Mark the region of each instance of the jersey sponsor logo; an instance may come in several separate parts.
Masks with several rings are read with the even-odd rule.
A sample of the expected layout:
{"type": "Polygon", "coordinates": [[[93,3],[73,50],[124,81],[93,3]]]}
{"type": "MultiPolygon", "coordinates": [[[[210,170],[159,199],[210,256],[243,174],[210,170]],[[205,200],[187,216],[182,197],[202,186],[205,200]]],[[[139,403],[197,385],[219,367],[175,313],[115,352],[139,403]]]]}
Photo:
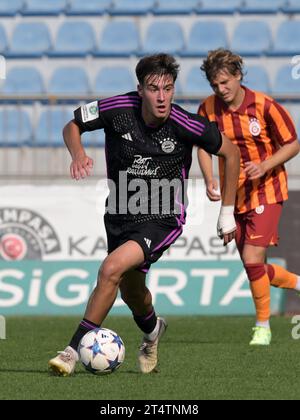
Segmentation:
{"type": "Polygon", "coordinates": [[[265,210],[265,206],[263,205],[259,206],[255,209],[255,210],[258,215],[259,215],[263,214],[265,210]]]}
{"type": "Polygon", "coordinates": [[[132,165],[132,167],[127,168],[127,173],[131,175],[138,176],[158,176],[158,172],[160,168],[161,167],[155,167],[157,168],[150,167],[150,163],[152,162],[152,157],[144,157],[140,155],[135,155],[134,157],[134,161],[132,165]]]}
{"type": "Polygon", "coordinates": [[[250,133],[254,136],[259,136],[261,133],[261,128],[260,123],[256,118],[252,118],[250,121],[249,125],[249,129],[250,133]]]}
{"type": "Polygon", "coordinates": [[[95,120],[95,119],[99,118],[99,112],[98,103],[99,102],[95,101],[81,107],[81,112],[82,120],[84,123],[95,120]]]}
{"type": "Polygon", "coordinates": [[[175,149],[176,142],[172,139],[170,138],[166,138],[159,143],[161,143],[161,147],[163,151],[163,152],[168,153],[168,154],[173,152],[175,149]]]}
{"type": "Polygon", "coordinates": [[[37,213],[27,209],[11,208],[0,208],[0,260],[12,261],[31,260],[41,260],[43,256],[59,252],[61,251],[60,242],[53,228],[46,219],[37,213]]]}
{"type": "Polygon", "coordinates": [[[144,238],[145,241],[149,249],[150,249],[152,241],[153,240],[147,239],[149,238],[144,238]]]}
{"type": "Polygon", "coordinates": [[[126,139],[127,140],[133,142],[133,141],[132,137],[130,133],[128,133],[123,135],[122,134],[122,138],[126,139]]]}

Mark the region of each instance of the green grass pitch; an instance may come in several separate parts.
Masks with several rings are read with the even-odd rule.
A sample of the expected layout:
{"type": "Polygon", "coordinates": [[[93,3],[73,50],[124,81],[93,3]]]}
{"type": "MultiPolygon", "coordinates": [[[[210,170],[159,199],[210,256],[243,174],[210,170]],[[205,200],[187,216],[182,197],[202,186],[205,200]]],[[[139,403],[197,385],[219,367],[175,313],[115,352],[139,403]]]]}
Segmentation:
{"type": "Polygon", "coordinates": [[[7,340],[0,340],[0,400],[15,399],[46,399],[141,400],[228,399],[300,399],[300,340],[293,340],[291,336],[292,324],[289,318],[272,318],[273,343],[270,348],[252,348],[248,345],[254,318],[240,317],[190,317],[168,317],[169,327],[161,343],[159,351],[160,358],[159,372],[148,375],[139,374],[136,364],[136,354],[141,339],[141,335],[130,317],[109,317],[103,326],[115,330],[123,338],[126,348],[126,358],[119,370],[110,375],[99,377],[86,372],[79,364],[74,377],[63,378],[50,376],[47,370],[47,362],[59,350],[63,350],[80,319],[72,317],[15,317],[7,319],[7,340]]]}

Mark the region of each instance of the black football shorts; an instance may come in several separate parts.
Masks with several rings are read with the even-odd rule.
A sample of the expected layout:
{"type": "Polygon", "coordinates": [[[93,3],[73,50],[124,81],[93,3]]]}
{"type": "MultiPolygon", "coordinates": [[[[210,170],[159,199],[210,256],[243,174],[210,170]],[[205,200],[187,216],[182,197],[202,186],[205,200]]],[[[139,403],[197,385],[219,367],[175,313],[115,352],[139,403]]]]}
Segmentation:
{"type": "Polygon", "coordinates": [[[108,255],[120,246],[131,240],[137,242],[143,250],[145,257],[145,261],[137,270],[146,273],[149,271],[151,264],[155,263],[163,254],[176,240],[182,233],[183,228],[179,220],[173,217],[170,218],[139,223],[130,223],[126,224],[111,220],[111,219],[104,218],[108,244],[108,255]]]}

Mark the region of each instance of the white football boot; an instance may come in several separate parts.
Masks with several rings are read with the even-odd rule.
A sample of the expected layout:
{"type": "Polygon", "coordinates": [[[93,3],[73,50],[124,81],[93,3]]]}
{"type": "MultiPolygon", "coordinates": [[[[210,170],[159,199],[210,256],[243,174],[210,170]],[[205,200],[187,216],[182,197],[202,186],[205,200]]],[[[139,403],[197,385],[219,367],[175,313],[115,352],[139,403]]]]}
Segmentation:
{"type": "Polygon", "coordinates": [[[64,376],[64,377],[72,375],[74,372],[77,361],[78,362],[79,358],[78,354],[72,347],[68,346],[64,351],[60,352],[58,352],[59,354],[48,362],[49,368],[54,374],[60,376],[64,376]]]}
{"type": "Polygon", "coordinates": [[[157,319],[159,323],[159,330],[157,336],[153,342],[144,337],[141,345],[139,351],[138,359],[140,371],[143,373],[149,373],[153,371],[156,367],[158,362],[158,345],[161,338],[165,332],[167,327],[167,322],[162,318],[158,317],[157,319]]]}

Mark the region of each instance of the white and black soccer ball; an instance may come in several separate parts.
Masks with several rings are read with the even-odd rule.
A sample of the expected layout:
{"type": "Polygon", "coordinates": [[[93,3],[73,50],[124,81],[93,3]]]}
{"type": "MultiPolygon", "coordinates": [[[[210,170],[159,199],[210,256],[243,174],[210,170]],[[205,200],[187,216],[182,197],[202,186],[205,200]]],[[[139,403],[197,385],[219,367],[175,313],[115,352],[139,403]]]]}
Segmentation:
{"type": "Polygon", "coordinates": [[[82,339],[78,347],[79,359],[88,371],[94,374],[102,374],[111,373],[118,369],[124,360],[125,356],[125,347],[123,342],[117,333],[109,329],[101,328],[97,328],[87,333],[82,339]]]}

